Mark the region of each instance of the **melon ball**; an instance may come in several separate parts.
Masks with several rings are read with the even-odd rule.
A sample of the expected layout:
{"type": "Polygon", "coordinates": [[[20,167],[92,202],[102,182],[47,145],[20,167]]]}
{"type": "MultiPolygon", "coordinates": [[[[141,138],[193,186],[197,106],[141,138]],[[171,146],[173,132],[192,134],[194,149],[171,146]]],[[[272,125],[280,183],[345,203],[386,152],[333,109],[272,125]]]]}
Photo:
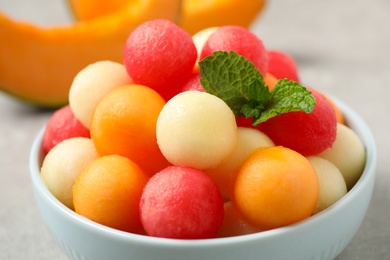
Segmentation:
{"type": "Polygon", "coordinates": [[[270,73],[278,79],[282,79],[286,78],[294,81],[299,82],[298,67],[296,61],[288,54],[284,52],[276,50],[268,50],[268,72],[270,73]]]}
{"type": "Polygon", "coordinates": [[[218,188],[211,178],[201,171],[193,168],[177,166],[169,166],[156,174],[149,180],[144,189],[141,197],[140,206],[140,218],[146,233],[151,236],[170,238],[191,239],[211,238],[215,237],[222,223],[224,214],[224,203],[218,188]]]}
{"type": "Polygon", "coordinates": [[[83,137],[90,138],[90,132],[75,116],[69,105],[67,105],[55,111],[48,121],[46,125],[45,131],[43,137],[42,143],[42,147],[44,155],[45,155],[56,145],[62,141],[74,137],[83,137]]]}
{"type": "Polygon", "coordinates": [[[337,134],[336,139],[332,146],[319,154],[317,155],[330,161],[339,169],[343,176],[347,185],[348,191],[352,188],[358,180],[363,172],[365,166],[366,160],[366,155],[364,146],[360,139],[354,131],[350,128],[344,124],[338,123],[337,126],[337,134]]]}
{"type": "Polygon", "coordinates": [[[200,52],[201,53],[204,46],[211,34],[215,32],[218,28],[219,27],[209,27],[199,31],[192,36],[193,40],[199,56],[200,56],[200,52]]]}
{"type": "Polygon", "coordinates": [[[335,112],[328,100],[319,92],[311,88],[308,88],[312,93],[316,101],[315,109],[310,113],[306,113],[301,111],[284,113],[274,117],[264,122],[259,125],[260,129],[272,139],[276,145],[280,145],[294,150],[305,156],[315,155],[332,146],[332,145],[336,138],[336,134],[337,124],[335,112]]]}
{"type": "Polygon", "coordinates": [[[233,205],[230,201],[224,203],[224,219],[220,228],[218,232],[217,237],[225,237],[238,236],[242,235],[256,233],[261,231],[248,223],[233,205]]]}
{"type": "Polygon", "coordinates": [[[195,73],[194,73],[185,84],[184,83],[180,91],[181,92],[192,90],[195,90],[205,92],[205,91],[202,85],[201,86],[200,77],[200,73],[199,72],[195,73]]]}
{"type": "Polygon", "coordinates": [[[343,176],[337,167],[329,161],[317,156],[309,156],[308,159],[315,169],[319,180],[319,194],[315,209],[314,214],[319,212],[327,208],[335,203],[344,196],[347,192],[347,187],[343,176]]]}
{"type": "Polygon", "coordinates": [[[73,195],[72,188],[76,178],[81,174],[88,164],[98,157],[98,155],[91,139],[82,137],[75,137],[63,141],[54,147],[45,157],[42,165],[40,175],[44,183],[52,194],[63,204],[73,210],[74,209],[73,202],[73,195]]]}
{"type": "Polygon", "coordinates": [[[225,159],[234,150],[237,140],[237,128],[234,115],[232,111],[224,101],[217,97],[206,92],[194,91],[186,91],[175,96],[165,104],[158,117],[156,128],[157,142],[161,151],[168,161],[174,165],[187,166],[193,167],[199,169],[205,169],[215,167],[225,159]]]}
{"type": "Polygon", "coordinates": [[[262,75],[266,75],[267,70],[268,66],[268,62],[267,51],[262,41],[258,36],[253,33],[248,29],[240,26],[232,25],[225,25],[217,28],[209,37],[205,44],[204,44],[200,59],[213,54],[213,52],[220,51],[224,51],[228,52],[233,51],[244,57],[253,63],[256,68],[260,71],[262,75]]]}
{"type": "Polygon", "coordinates": [[[124,64],[129,75],[133,78],[135,83],[144,85],[154,89],[168,101],[173,95],[177,94],[182,83],[190,77],[197,58],[197,51],[191,35],[171,21],[163,19],[155,19],[143,23],[134,30],[130,34],[126,41],[124,49],[124,64]]]}
{"type": "Polygon", "coordinates": [[[116,62],[106,60],[96,62],[89,65],[80,71],[75,77],[70,88],[69,95],[69,104],[76,117],[86,128],[90,129],[92,117],[98,103],[108,92],[117,87],[133,83],[133,81],[126,71],[124,65],[116,62]]]}
{"type": "Polygon", "coordinates": [[[230,198],[232,184],[235,174],[239,169],[242,164],[251,153],[258,148],[265,147],[274,146],[273,141],[266,135],[257,129],[253,128],[242,127],[238,127],[237,132],[237,144],[234,149],[232,153],[220,164],[217,167],[209,169],[205,171],[217,184],[223,196],[228,199],[230,198]]]}
{"type": "Polygon", "coordinates": [[[193,41],[197,50],[197,54],[198,54],[196,62],[194,69],[196,71],[200,70],[199,69],[198,61],[200,60],[200,56],[204,46],[206,42],[212,33],[213,33],[218,29],[217,25],[216,27],[209,27],[201,30],[196,33],[192,36],[193,41]]]}

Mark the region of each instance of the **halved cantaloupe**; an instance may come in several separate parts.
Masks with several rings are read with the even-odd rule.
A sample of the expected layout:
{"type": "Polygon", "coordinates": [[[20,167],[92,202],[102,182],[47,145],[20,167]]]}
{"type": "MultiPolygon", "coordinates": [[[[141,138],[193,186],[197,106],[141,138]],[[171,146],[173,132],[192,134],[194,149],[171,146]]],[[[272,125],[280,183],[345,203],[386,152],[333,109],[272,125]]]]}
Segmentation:
{"type": "Polygon", "coordinates": [[[226,25],[239,25],[248,28],[259,15],[264,8],[266,1],[264,0],[183,0],[183,3],[180,22],[181,27],[191,34],[193,34],[205,28],[226,25]]]}
{"type": "MultiPolygon", "coordinates": [[[[249,27],[254,20],[264,8],[266,0],[186,0],[182,0],[182,7],[181,18],[178,24],[190,34],[194,34],[199,31],[206,28],[211,27],[227,25],[237,25],[245,27],[249,27]]],[[[110,1],[102,0],[68,0],[76,19],[82,20],[86,20],[118,10],[132,0],[114,0],[110,1]]]]}
{"type": "Polygon", "coordinates": [[[157,18],[163,18],[172,20],[176,19],[180,11],[180,0],[138,0],[129,2],[129,4],[117,11],[109,14],[100,16],[88,21],[80,21],[68,26],[64,26],[48,28],[43,28],[32,24],[15,21],[0,12],[0,89],[30,103],[45,107],[58,107],[68,103],[68,93],[73,79],[78,72],[89,64],[99,60],[109,60],[122,62],[122,54],[125,42],[128,36],[133,29],[144,21],[157,18]]]}
{"type": "Polygon", "coordinates": [[[103,0],[67,0],[74,17],[78,20],[90,20],[98,16],[105,15],[120,10],[134,0],[109,0],[111,1],[103,0]]]}

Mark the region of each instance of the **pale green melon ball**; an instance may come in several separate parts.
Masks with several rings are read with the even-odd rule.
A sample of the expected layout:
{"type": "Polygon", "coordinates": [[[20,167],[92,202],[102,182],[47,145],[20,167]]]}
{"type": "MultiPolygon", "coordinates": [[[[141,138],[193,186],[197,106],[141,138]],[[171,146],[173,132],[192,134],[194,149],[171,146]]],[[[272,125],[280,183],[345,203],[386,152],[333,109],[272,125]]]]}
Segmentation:
{"type": "Polygon", "coordinates": [[[216,27],[209,27],[201,30],[196,33],[192,36],[193,41],[197,50],[198,56],[197,61],[198,61],[204,45],[208,39],[210,35],[216,31],[219,27],[215,26],[216,27]]]}
{"type": "Polygon", "coordinates": [[[328,160],[331,162],[339,169],[343,176],[347,185],[348,191],[353,187],[360,177],[364,169],[366,160],[366,155],[364,146],[360,139],[354,131],[350,128],[342,124],[338,123],[337,126],[337,132],[336,139],[331,148],[329,148],[318,154],[318,156],[328,160]]]}
{"type": "Polygon", "coordinates": [[[308,159],[315,169],[319,180],[319,195],[314,213],[317,213],[327,208],[335,203],[340,199],[347,193],[347,189],[345,181],[341,173],[337,167],[329,161],[317,156],[309,156],[308,159]]]}
{"type": "Polygon", "coordinates": [[[261,147],[265,147],[274,146],[274,142],[265,134],[257,129],[253,128],[243,127],[238,127],[238,135],[237,144],[235,148],[231,154],[220,164],[216,167],[211,169],[206,170],[206,172],[217,184],[222,194],[226,198],[230,198],[230,191],[232,183],[232,179],[239,168],[249,155],[256,149],[261,147]]]}
{"type": "Polygon", "coordinates": [[[73,209],[73,195],[72,188],[75,180],[90,162],[98,157],[98,155],[91,139],[82,137],[76,137],[74,138],[66,139],[58,144],[52,149],[49,152],[44,159],[41,169],[40,175],[43,181],[51,193],[62,203],[71,209],[73,209]]]}
{"type": "Polygon", "coordinates": [[[111,61],[105,60],[103,61],[98,61],[87,66],[78,73],[75,77],[70,88],[69,95],[69,104],[75,116],[86,128],[90,129],[90,126],[93,114],[99,101],[110,91],[114,88],[134,83],[133,81],[126,71],[125,65],[111,61]]]}
{"type": "Polygon", "coordinates": [[[178,94],[167,102],[160,113],[157,121],[156,130],[157,140],[160,150],[169,162],[175,165],[183,166],[187,166],[199,169],[205,169],[215,167],[225,159],[234,150],[237,140],[237,127],[234,114],[224,101],[217,97],[206,92],[192,91],[187,91],[178,94]]]}

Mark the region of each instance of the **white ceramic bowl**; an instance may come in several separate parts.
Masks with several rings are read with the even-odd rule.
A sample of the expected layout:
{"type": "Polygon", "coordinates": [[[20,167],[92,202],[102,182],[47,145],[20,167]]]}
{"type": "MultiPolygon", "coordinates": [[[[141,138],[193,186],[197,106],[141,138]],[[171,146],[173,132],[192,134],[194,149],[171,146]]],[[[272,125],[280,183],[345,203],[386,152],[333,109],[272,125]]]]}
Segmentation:
{"type": "Polygon", "coordinates": [[[132,234],[116,230],[93,222],[75,213],[59,202],[48,190],[39,177],[39,171],[42,160],[42,152],[41,145],[43,130],[39,133],[32,147],[30,159],[30,170],[35,198],[42,216],[49,230],[64,252],[72,259],[81,260],[114,259],[155,260],[153,259],[168,260],[184,259],[189,260],[231,260],[268,259],[277,260],[334,259],[349,243],[359,228],[365,216],[373,192],[377,154],[374,139],[369,128],[359,115],[343,103],[336,100],[349,125],[358,135],[364,143],[367,153],[367,161],[364,172],[356,185],[338,202],[326,210],[299,223],[289,226],[259,233],[235,237],[199,240],[181,240],[157,238],[132,234]]]}

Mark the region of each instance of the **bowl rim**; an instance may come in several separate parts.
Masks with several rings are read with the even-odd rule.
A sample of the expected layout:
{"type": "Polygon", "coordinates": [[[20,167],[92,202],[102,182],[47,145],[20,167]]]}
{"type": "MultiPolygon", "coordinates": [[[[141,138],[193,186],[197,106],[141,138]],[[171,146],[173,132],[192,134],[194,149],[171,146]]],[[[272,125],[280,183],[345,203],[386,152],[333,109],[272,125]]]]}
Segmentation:
{"type": "Polygon", "coordinates": [[[33,184],[38,192],[57,210],[63,213],[69,221],[76,222],[92,232],[102,232],[110,238],[163,247],[175,247],[179,246],[192,247],[205,247],[243,243],[249,241],[265,239],[278,236],[290,232],[295,232],[299,229],[303,229],[316,223],[321,221],[333,212],[341,208],[361,192],[375,176],[375,171],[377,159],[377,153],[375,141],[371,131],[369,127],[360,115],[347,105],[336,98],[331,96],[332,99],[343,113],[347,123],[355,132],[361,140],[366,150],[366,164],[363,172],[357,183],[348,192],[344,197],[328,208],[300,222],[287,226],[260,232],[238,236],[207,239],[186,240],[182,239],[162,238],[130,233],[105,226],[88,219],[76,213],[64,205],[56,198],[51,193],[44,184],[39,175],[40,164],[43,158],[43,153],[41,147],[41,143],[46,125],[41,128],[34,140],[30,152],[29,162],[30,174],[33,184]]]}

